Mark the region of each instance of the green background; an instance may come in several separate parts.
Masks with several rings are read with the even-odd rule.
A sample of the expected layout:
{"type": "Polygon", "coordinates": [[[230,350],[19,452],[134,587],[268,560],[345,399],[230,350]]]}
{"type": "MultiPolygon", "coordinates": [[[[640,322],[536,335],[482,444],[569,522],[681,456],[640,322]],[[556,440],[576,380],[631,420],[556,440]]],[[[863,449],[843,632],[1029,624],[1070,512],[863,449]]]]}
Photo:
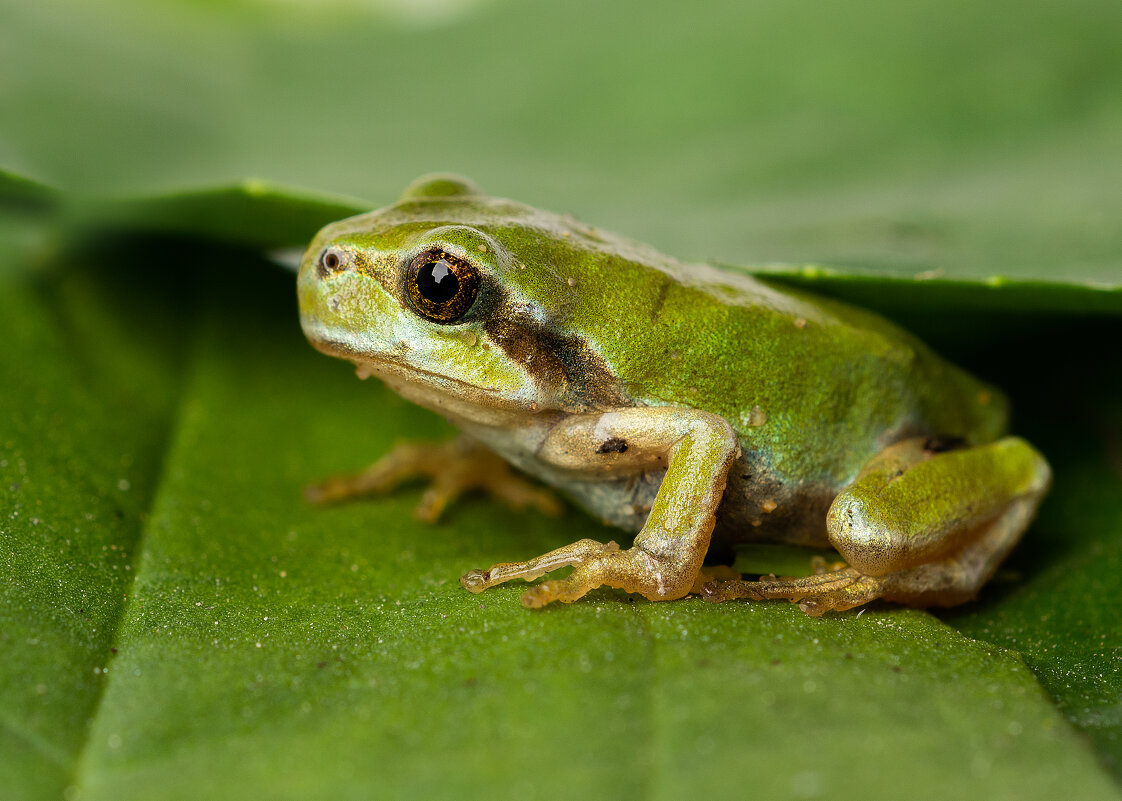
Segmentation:
{"type": "MultiPolygon", "coordinates": [[[[498,798],[744,796],[787,798],[1121,798],[1122,626],[1115,605],[1122,566],[1122,324],[1122,49],[1122,5],[1105,2],[642,3],[638,2],[168,3],[3,2],[0,30],[0,165],[60,189],[57,193],[8,178],[0,183],[0,797],[10,798],[498,798]],[[573,509],[557,521],[470,498],[434,528],[408,517],[420,490],[322,511],[300,501],[303,484],[372,461],[399,436],[448,434],[443,423],[307,348],[296,324],[291,274],[262,255],[298,246],[324,221],[391,200],[412,177],[434,169],[466,172],[490,190],[622,231],[680,256],[750,266],[775,261],[831,265],[780,275],[873,306],[919,330],[944,352],[1011,391],[1018,429],[1045,450],[1057,485],[1023,544],[975,604],[936,615],[884,605],[813,621],[788,604],[652,604],[610,592],[536,614],[520,608],[516,586],[470,597],[455,582],[461,571],[608,532],[573,509]],[[243,179],[250,176],[315,190],[307,195],[243,179]]],[[[805,554],[759,550],[741,555],[745,569],[805,570],[805,554]]]]}

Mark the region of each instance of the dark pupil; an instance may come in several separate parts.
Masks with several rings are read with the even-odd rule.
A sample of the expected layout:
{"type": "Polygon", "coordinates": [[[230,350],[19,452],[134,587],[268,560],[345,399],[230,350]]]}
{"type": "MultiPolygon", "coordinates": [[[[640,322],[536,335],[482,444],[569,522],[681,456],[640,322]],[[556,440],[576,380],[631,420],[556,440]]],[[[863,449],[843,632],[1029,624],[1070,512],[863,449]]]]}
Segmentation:
{"type": "Polygon", "coordinates": [[[460,286],[460,281],[444,259],[424,265],[417,274],[417,288],[422,296],[433,303],[442,304],[456,296],[460,286]]]}

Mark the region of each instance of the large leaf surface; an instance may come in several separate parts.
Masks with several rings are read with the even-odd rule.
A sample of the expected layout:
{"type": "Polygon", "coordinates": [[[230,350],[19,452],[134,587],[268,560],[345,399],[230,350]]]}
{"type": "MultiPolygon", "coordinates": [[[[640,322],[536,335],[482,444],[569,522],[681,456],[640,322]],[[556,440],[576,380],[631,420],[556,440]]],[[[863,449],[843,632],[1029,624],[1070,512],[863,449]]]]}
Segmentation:
{"type": "MultiPolygon", "coordinates": [[[[62,194],[9,173],[0,178],[0,796],[18,798],[678,797],[700,793],[812,797],[1117,798],[1122,765],[1122,632],[1114,606],[1122,563],[1122,389],[1114,355],[1120,337],[1122,73],[1117,2],[866,2],[830,8],[819,3],[467,2],[441,5],[437,17],[366,12],[349,3],[294,5],[0,0],[0,160],[69,189],[62,194]],[[400,433],[447,434],[444,425],[309,350],[297,334],[289,274],[262,265],[257,251],[296,248],[322,223],[364,207],[339,195],[283,191],[245,175],[387,202],[415,175],[438,168],[468,172],[487,189],[615,228],[685,258],[715,258],[742,268],[772,260],[843,268],[766,268],[767,276],[856,300],[894,316],[1014,395],[1017,428],[1044,449],[1056,469],[1056,487],[1029,536],[976,604],[936,616],[886,606],[812,622],[787,605],[646,604],[603,592],[576,606],[525,613],[513,587],[468,597],[454,581],[462,570],[607,532],[574,511],[558,522],[470,500],[434,529],[408,518],[418,493],[320,511],[298,500],[302,483],[371,461],[400,433]],[[166,193],[165,187],[228,187],[166,193]]],[[[805,554],[753,551],[742,556],[746,569],[804,570],[805,554]]]]}
{"type": "Polygon", "coordinates": [[[4,322],[4,347],[0,351],[0,471],[3,502],[0,531],[0,720],[0,786],[15,799],[51,798],[68,784],[97,704],[132,579],[135,551],[161,472],[167,430],[178,402],[179,332],[189,310],[169,302],[170,284],[104,282],[82,271],[30,280],[7,264],[1,269],[0,316],[4,322]]]}
{"type": "MultiPolygon", "coordinates": [[[[652,604],[602,592],[583,603],[530,614],[517,603],[517,587],[471,597],[454,580],[467,567],[605,532],[575,512],[559,521],[509,513],[482,499],[464,504],[447,523],[431,529],[408,518],[417,494],[323,510],[305,506],[298,490],[310,478],[361,465],[403,433],[430,434],[444,430],[430,416],[306,349],[294,324],[290,277],[245,257],[176,248],[201,265],[197,282],[176,272],[157,282],[181,293],[198,282],[199,298],[178,320],[161,319],[169,305],[148,279],[137,291],[157,241],[136,240],[102,260],[4,286],[37,333],[9,352],[8,371],[21,379],[10,413],[19,423],[4,466],[20,494],[3,530],[11,572],[4,606],[8,757],[2,763],[23,797],[47,797],[64,786],[76,797],[550,797],[559,794],[676,797],[684,793],[754,791],[786,798],[840,793],[888,798],[915,786],[914,797],[1049,798],[1066,791],[1097,799],[1117,796],[1098,760],[1117,760],[1117,724],[1109,715],[1120,681],[1109,670],[1120,639],[1115,617],[1092,601],[1118,588],[1117,476],[1091,464],[1085,477],[1060,478],[1058,504],[1017,558],[1020,577],[997,582],[981,604],[950,618],[986,637],[975,642],[926,613],[885,607],[813,621],[787,604],[652,604]],[[44,360],[39,347],[78,304],[97,329],[123,335],[59,339],[68,355],[44,360]],[[1098,757],[1072,729],[1045,690],[1096,741],[1098,757]],[[1034,602],[1067,619],[1067,631],[1032,614],[1034,602]],[[1026,652],[1045,689],[1018,655],[1018,636],[1031,642],[1026,652]],[[105,391],[101,404],[81,392],[85,381],[105,391]],[[172,328],[184,332],[185,353],[174,350],[172,328]],[[1081,676],[1074,690],[1053,676],[1081,676]]],[[[1045,440],[1061,477],[1084,456],[1045,440]]]]}

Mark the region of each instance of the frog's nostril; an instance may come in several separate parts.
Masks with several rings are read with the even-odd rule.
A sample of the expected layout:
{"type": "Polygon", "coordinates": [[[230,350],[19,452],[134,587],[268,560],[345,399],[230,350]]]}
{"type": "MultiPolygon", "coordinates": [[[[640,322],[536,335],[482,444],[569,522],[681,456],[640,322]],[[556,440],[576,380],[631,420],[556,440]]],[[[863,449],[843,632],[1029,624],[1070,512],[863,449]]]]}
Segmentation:
{"type": "Polygon", "coordinates": [[[317,268],[318,277],[321,279],[325,278],[341,269],[343,265],[343,261],[338,252],[332,249],[327,249],[321,255],[318,261],[317,268]]]}

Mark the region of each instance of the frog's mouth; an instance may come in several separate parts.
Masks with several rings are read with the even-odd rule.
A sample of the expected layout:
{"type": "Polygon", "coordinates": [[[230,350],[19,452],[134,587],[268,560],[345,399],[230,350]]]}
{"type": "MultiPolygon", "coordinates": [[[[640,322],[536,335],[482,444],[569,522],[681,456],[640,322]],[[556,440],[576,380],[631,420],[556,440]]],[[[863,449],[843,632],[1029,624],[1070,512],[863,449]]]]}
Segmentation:
{"type": "Polygon", "coordinates": [[[497,398],[501,397],[501,393],[495,389],[482,387],[448,376],[413,366],[403,366],[389,360],[365,357],[347,357],[356,366],[356,375],[363,380],[372,376],[384,381],[393,380],[403,380],[410,383],[418,383],[428,385],[450,385],[459,389],[460,393],[466,391],[483,393],[497,398]]]}
{"type": "Polygon", "coordinates": [[[313,346],[321,352],[354,363],[359,378],[364,380],[372,376],[381,380],[394,391],[412,401],[442,413],[460,414],[469,418],[473,417],[472,410],[485,408],[507,411],[537,411],[537,406],[531,401],[495,388],[482,386],[451,376],[429,370],[386,356],[376,355],[361,351],[348,342],[336,340],[312,340],[313,346]]]}
{"type": "Polygon", "coordinates": [[[326,354],[355,363],[357,376],[363,380],[373,376],[383,380],[396,379],[409,381],[419,379],[419,383],[432,384],[448,384],[463,389],[497,396],[501,394],[497,390],[472,384],[463,380],[412,365],[404,364],[388,357],[374,356],[359,350],[344,341],[313,341],[314,348],[326,354]]]}

